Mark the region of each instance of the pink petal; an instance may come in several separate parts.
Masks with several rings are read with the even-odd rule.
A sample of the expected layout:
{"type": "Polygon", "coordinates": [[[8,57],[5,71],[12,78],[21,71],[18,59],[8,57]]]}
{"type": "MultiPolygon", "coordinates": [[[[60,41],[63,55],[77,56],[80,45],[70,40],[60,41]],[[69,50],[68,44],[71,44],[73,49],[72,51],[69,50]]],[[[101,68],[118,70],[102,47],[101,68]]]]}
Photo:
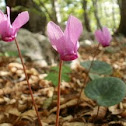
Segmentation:
{"type": "Polygon", "coordinates": [[[62,31],[59,26],[54,23],[51,21],[50,21],[47,26],[47,33],[51,43],[54,49],[60,53],[62,53],[64,46],[63,48],[64,39],[64,35],[62,31]]]}
{"type": "Polygon", "coordinates": [[[7,33],[8,32],[7,27],[8,23],[7,25],[7,20],[3,21],[0,23],[0,32],[1,36],[5,36],[7,33]]]}
{"type": "Polygon", "coordinates": [[[4,29],[7,28],[7,15],[5,14],[0,10],[0,34],[2,34],[4,29]],[[5,24],[5,22],[6,22],[6,23],[5,24]]]}
{"type": "Polygon", "coordinates": [[[80,46],[79,41],[77,41],[77,42],[74,49],[75,51],[76,53],[77,51],[80,46]]]}
{"type": "Polygon", "coordinates": [[[1,11],[0,12],[0,31],[1,37],[3,40],[8,36],[10,36],[12,32],[11,31],[12,26],[10,24],[10,9],[11,8],[7,7],[7,12],[8,16],[1,11]]]}
{"type": "Polygon", "coordinates": [[[16,33],[18,29],[28,22],[29,18],[29,14],[26,10],[25,12],[23,12],[19,14],[18,15],[14,21],[12,25],[13,28],[16,33]]]}
{"type": "Polygon", "coordinates": [[[81,20],[79,20],[75,17],[74,16],[70,16],[67,23],[66,30],[65,28],[64,34],[66,38],[69,42],[70,39],[73,43],[75,45],[79,38],[83,30],[82,23],[79,21],[81,20]]]}
{"type": "Polygon", "coordinates": [[[5,21],[1,22],[0,25],[0,33],[2,40],[7,41],[7,42],[12,41],[15,37],[17,35],[13,34],[13,30],[12,27],[9,27],[8,22],[6,19],[5,21]],[[1,31],[1,29],[2,29],[2,30],[1,31]]]}
{"type": "Polygon", "coordinates": [[[103,37],[101,30],[96,30],[95,35],[96,40],[99,42],[103,41],[102,35],[103,37]]]}
{"type": "MultiPolygon", "coordinates": [[[[6,30],[7,28],[6,36],[10,36],[13,35],[13,31],[12,26],[10,20],[10,9],[7,5],[7,26],[6,30]]],[[[5,30],[4,29],[4,31],[5,31],[5,30]]]]}
{"type": "Polygon", "coordinates": [[[7,20],[9,27],[11,23],[10,22],[10,9],[7,5],[7,20]]]}
{"type": "Polygon", "coordinates": [[[7,19],[7,18],[4,13],[0,10],[0,23],[5,20],[7,19]]]}
{"type": "Polygon", "coordinates": [[[108,29],[109,28],[104,27],[102,30],[107,42],[110,42],[112,38],[110,33],[108,29]]]}
{"type": "Polygon", "coordinates": [[[0,34],[2,34],[4,29],[8,26],[6,25],[7,23],[7,16],[5,15],[4,14],[1,10],[0,13],[0,34]],[[6,23],[5,24],[5,22],[6,22],[6,23]],[[5,26],[6,26],[6,27],[5,28],[5,26]]]}
{"type": "Polygon", "coordinates": [[[111,35],[108,29],[109,28],[104,27],[104,28],[101,29],[103,30],[96,30],[95,35],[96,40],[100,43],[102,44],[102,46],[106,47],[107,45],[108,47],[111,40],[111,35]]]}

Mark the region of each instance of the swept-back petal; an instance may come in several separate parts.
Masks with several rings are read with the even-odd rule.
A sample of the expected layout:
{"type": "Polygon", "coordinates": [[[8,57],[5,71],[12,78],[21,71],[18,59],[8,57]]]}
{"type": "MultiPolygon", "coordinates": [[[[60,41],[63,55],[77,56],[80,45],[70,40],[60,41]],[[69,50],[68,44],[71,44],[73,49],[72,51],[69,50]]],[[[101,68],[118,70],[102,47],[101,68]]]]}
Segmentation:
{"type": "Polygon", "coordinates": [[[7,19],[8,25],[12,24],[10,22],[10,9],[7,5],[7,19]]]}
{"type": "Polygon", "coordinates": [[[96,30],[95,33],[95,37],[98,42],[104,41],[103,40],[102,35],[103,37],[101,30],[96,30]]]}
{"type": "Polygon", "coordinates": [[[106,41],[110,42],[112,38],[110,33],[108,29],[109,28],[103,27],[103,29],[102,30],[104,35],[107,40],[106,41]]]}
{"type": "Polygon", "coordinates": [[[11,42],[13,39],[14,41],[14,39],[16,36],[16,34],[13,34],[13,30],[11,26],[10,28],[6,19],[5,21],[1,22],[0,25],[0,31],[1,39],[6,42],[11,42]]]}
{"type": "Polygon", "coordinates": [[[0,10],[0,23],[5,20],[7,20],[7,18],[5,14],[0,10]]]}
{"type": "Polygon", "coordinates": [[[47,33],[51,43],[54,49],[60,53],[62,52],[64,47],[63,48],[64,39],[64,35],[60,27],[54,23],[55,22],[50,21],[47,26],[47,33]]]}
{"type": "Polygon", "coordinates": [[[81,20],[79,20],[75,17],[74,16],[70,16],[68,20],[66,28],[64,32],[65,37],[67,40],[71,40],[71,43],[72,41],[74,45],[75,45],[79,38],[83,30],[82,23],[79,21],[81,20]]]}
{"type": "Polygon", "coordinates": [[[5,20],[1,22],[0,25],[0,34],[1,36],[5,36],[8,32],[8,28],[7,30],[8,26],[7,28],[8,23],[7,25],[7,20],[5,20]]]}
{"type": "Polygon", "coordinates": [[[0,9],[0,34],[2,34],[4,29],[8,28],[7,27],[7,17],[0,9]],[[5,24],[5,22],[6,22],[6,23],[5,24]]]}
{"type": "Polygon", "coordinates": [[[29,18],[29,14],[26,10],[25,12],[23,12],[19,14],[18,15],[14,21],[12,25],[13,28],[16,33],[18,29],[28,22],[29,18]]]}
{"type": "Polygon", "coordinates": [[[106,47],[107,45],[108,47],[112,38],[110,33],[108,29],[108,28],[105,27],[100,30],[96,30],[95,35],[95,37],[98,42],[102,44],[102,46],[106,47]]]}

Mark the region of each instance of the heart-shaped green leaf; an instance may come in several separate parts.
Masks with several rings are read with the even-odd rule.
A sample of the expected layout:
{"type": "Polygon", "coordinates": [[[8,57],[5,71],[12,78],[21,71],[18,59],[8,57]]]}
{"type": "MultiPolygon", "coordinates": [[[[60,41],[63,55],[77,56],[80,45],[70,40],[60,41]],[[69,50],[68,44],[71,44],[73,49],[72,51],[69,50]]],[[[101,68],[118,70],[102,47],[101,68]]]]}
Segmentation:
{"type": "MultiPolygon", "coordinates": [[[[102,61],[96,60],[97,61],[93,61],[90,71],[90,73],[94,73],[99,74],[109,75],[112,74],[112,69],[111,65],[107,64],[107,63],[102,61]]],[[[81,62],[81,64],[84,68],[88,70],[90,66],[92,61],[84,61],[86,62],[81,62]]]]}
{"type": "Polygon", "coordinates": [[[103,77],[105,78],[100,78],[92,81],[88,83],[84,91],[86,96],[96,101],[97,101],[98,104],[102,106],[111,106],[117,104],[121,101],[122,101],[126,94],[126,85],[121,79],[113,77],[103,77]]]}

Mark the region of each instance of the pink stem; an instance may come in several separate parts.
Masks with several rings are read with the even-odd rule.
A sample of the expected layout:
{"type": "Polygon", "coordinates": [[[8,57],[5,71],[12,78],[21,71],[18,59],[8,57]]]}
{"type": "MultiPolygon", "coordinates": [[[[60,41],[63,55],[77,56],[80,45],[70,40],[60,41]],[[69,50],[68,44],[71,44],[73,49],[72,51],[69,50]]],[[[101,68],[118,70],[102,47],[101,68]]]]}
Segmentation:
{"type": "Polygon", "coordinates": [[[61,81],[62,67],[63,62],[64,61],[60,60],[59,67],[59,71],[58,82],[58,86],[57,99],[57,108],[56,121],[56,125],[54,126],[59,126],[59,120],[60,106],[60,87],[61,81]]]}
{"type": "Polygon", "coordinates": [[[19,56],[22,64],[25,75],[28,86],[32,100],[34,106],[38,119],[38,120],[40,124],[40,126],[42,126],[42,125],[38,111],[36,104],[34,99],[33,94],[30,83],[29,82],[28,78],[25,67],[21,53],[17,40],[15,38],[15,43],[17,47],[18,53],[19,56]]]}

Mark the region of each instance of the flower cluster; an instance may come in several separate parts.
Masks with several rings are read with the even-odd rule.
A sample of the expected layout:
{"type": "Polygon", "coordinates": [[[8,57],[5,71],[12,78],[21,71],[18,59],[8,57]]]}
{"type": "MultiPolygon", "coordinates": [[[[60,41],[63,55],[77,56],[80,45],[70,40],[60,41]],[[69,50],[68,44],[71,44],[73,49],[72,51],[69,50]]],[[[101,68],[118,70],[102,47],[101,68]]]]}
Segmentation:
{"type": "MultiPolygon", "coordinates": [[[[82,32],[83,28],[81,23],[76,17],[72,16],[70,16],[67,23],[65,31],[63,32],[60,27],[53,22],[52,21],[48,23],[47,28],[47,30],[48,36],[52,45],[52,46],[60,55],[61,60],[68,61],[70,61],[75,59],[79,56],[77,56],[77,52],[79,45],[79,44],[78,40],[82,32]]],[[[95,35],[96,40],[104,47],[109,46],[110,42],[112,38],[110,33],[108,29],[108,28],[105,27],[100,30],[96,30],[95,35]]]]}
{"type": "MultiPolygon", "coordinates": [[[[66,61],[70,61],[75,59],[78,58],[77,51],[79,47],[79,43],[78,40],[83,30],[82,24],[79,19],[71,15],[68,20],[67,23],[64,33],[59,26],[54,23],[55,22],[50,21],[47,26],[47,33],[53,48],[60,54],[60,59],[66,61]]],[[[10,9],[11,8],[7,7],[7,14],[4,14],[1,10],[0,13],[0,33],[1,39],[5,41],[6,42],[10,42],[14,40],[16,36],[18,31],[24,24],[28,22],[29,18],[29,15],[27,11],[20,13],[11,25],[10,18],[10,9]]],[[[109,28],[103,27],[102,29],[98,30],[96,30],[95,35],[96,40],[104,47],[109,46],[112,37],[108,29],[109,28]]]]}

